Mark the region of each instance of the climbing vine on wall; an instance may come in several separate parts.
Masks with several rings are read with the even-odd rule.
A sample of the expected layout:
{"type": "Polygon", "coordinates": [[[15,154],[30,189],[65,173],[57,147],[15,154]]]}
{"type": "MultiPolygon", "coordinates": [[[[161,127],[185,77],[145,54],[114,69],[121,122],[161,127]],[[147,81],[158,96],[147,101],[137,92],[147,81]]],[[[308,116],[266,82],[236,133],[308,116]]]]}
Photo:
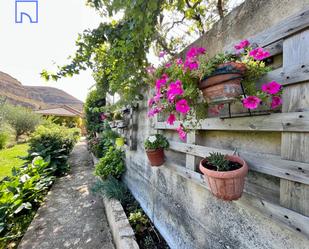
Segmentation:
{"type": "Polygon", "coordinates": [[[205,32],[214,21],[223,16],[227,11],[225,7],[228,1],[220,0],[143,0],[129,1],[115,0],[111,1],[103,0],[88,0],[87,3],[98,10],[101,14],[110,18],[110,22],[102,22],[96,29],[90,30],[85,30],[78,38],[76,42],[77,49],[67,65],[59,66],[57,72],[54,73],[43,70],[41,75],[48,80],[50,79],[57,80],[62,77],[71,76],[89,68],[93,71],[93,76],[97,84],[97,89],[104,94],[107,92],[113,94],[117,92],[120,95],[123,102],[141,99],[140,91],[145,84],[145,72],[144,68],[149,65],[147,57],[150,48],[154,48],[157,51],[164,50],[171,55],[174,55],[186,46],[191,41],[187,38],[194,33],[199,35],[205,32]],[[185,26],[181,29],[186,31],[181,34],[172,30],[180,30],[179,24],[185,26]],[[121,16],[116,20],[112,19],[115,16],[121,16]]]}

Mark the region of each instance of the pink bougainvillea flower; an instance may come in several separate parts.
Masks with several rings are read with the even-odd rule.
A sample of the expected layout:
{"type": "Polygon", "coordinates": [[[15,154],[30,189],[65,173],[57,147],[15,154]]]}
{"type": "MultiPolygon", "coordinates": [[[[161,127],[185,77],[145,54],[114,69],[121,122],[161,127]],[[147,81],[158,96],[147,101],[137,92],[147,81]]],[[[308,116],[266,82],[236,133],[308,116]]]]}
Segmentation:
{"type": "Polygon", "coordinates": [[[243,99],[243,102],[242,100],[244,107],[246,107],[248,109],[256,109],[259,105],[261,103],[261,99],[255,96],[248,96],[247,98],[243,99]]]}
{"type": "Polygon", "coordinates": [[[276,94],[280,91],[282,86],[280,86],[282,85],[276,82],[277,81],[273,81],[262,85],[262,87],[261,87],[263,92],[270,94],[276,94]]]}
{"type": "Polygon", "coordinates": [[[190,108],[187,102],[187,101],[188,100],[182,99],[176,102],[176,111],[185,115],[186,114],[190,111],[190,108]]]}
{"type": "Polygon", "coordinates": [[[176,129],[178,133],[180,139],[184,141],[186,140],[186,136],[187,136],[186,132],[184,131],[182,126],[180,126],[176,129]]]}
{"type": "Polygon", "coordinates": [[[245,48],[249,46],[250,44],[251,43],[247,40],[242,40],[240,43],[235,45],[234,47],[236,50],[240,50],[245,48]]]}
{"type": "Polygon", "coordinates": [[[179,57],[176,61],[177,66],[178,65],[182,65],[183,64],[183,60],[180,58],[179,57]]]}
{"type": "Polygon", "coordinates": [[[252,50],[249,52],[249,56],[253,57],[256,60],[262,60],[270,56],[270,54],[267,50],[266,52],[263,48],[257,47],[259,48],[256,48],[252,50]]]}
{"type": "Polygon", "coordinates": [[[160,91],[161,87],[166,84],[167,80],[168,80],[168,76],[165,74],[164,73],[161,77],[161,78],[156,80],[156,87],[157,91],[160,91]]]}
{"type": "Polygon", "coordinates": [[[184,64],[184,68],[187,69],[191,70],[190,71],[198,69],[199,66],[197,61],[186,60],[184,64]]]}
{"type": "Polygon", "coordinates": [[[167,94],[167,99],[168,97],[169,102],[173,102],[174,101],[176,96],[181,96],[184,92],[183,88],[182,87],[182,82],[180,80],[176,80],[178,81],[173,82],[170,84],[166,94],[167,94]]]}
{"type": "Polygon", "coordinates": [[[102,121],[106,119],[108,117],[103,113],[101,113],[100,116],[100,120],[102,121]]]}
{"type": "Polygon", "coordinates": [[[154,98],[150,98],[148,101],[148,106],[151,107],[152,107],[152,106],[155,102],[154,98]]]}
{"type": "Polygon", "coordinates": [[[205,53],[206,49],[202,47],[192,47],[187,51],[186,56],[190,58],[193,58],[197,56],[205,53]]]}
{"type": "Polygon", "coordinates": [[[274,109],[280,106],[281,104],[282,106],[282,101],[281,97],[277,96],[274,96],[272,97],[271,108],[274,109]]]}
{"type": "Polygon", "coordinates": [[[158,90],[157,94],[153,97],[153,99],[155,103],[159,102],[162,96],[162,95],[158,90]]]}
{"type": "Polygon", "coordinates": [[[156,108],[158,107],[154,108],[153,108],[148,111],[148,117],[152,117],[160,112],[161,112],[161,108],[156,108]]]}
{"type": "Polygon", "coordinates": [[[163,58],[167,53],[164,51],[160,51],[159,56],[159,58],[163,58]]]}
{"type": "Polygon", "coordinates": [[[171,67],[172,63],[167,63],[166,65],[165,63],[165,68],[167,68],[171,67]]]}
{"type": "Polygon", "coordinates": [[[155,70],[156,69],[152,66],[150,66],[146,68],[146,72],[150,75],[154,74],[155,70]]]}
{"type": "Polygon", "coordinates": [[[170,114],[166,122],[171,125],[173,125],[176,120],[176,116],[174,114],[170,114]]]}
{"type": "Polygon", "coordinates": [[[198,50],[198,55],[203,54],[206,52],[206,48],[202,47],[199,47],[198,50]]]}

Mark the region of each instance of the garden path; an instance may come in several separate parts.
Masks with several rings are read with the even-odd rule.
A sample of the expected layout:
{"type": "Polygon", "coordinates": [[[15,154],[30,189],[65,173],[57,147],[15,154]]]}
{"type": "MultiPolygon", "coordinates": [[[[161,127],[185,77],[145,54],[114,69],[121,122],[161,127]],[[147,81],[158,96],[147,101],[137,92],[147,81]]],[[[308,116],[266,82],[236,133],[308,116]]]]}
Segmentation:
{"type": "Polygon", "coordinates": [[[110,249],[114,249],[111,233],[108,224],[104,211],[104,207],[101,199],[91,193],[91,187],[95,180],[91,158],[87,150],[86,140],[82,140],[75,147],[69,159],[71,170],[67,176],[57,179],[47,197],[46,201],[40,208],[18,248],[19,249],[92,249],[98,248],[110,249]]]}

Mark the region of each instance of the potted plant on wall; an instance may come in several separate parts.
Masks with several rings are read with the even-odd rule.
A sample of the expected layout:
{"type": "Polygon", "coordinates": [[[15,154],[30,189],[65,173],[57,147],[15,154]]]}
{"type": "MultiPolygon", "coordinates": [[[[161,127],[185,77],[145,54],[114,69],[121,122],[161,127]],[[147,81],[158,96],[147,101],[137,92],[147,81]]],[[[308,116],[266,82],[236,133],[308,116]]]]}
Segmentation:
{"type": "Polygon", "coordinates": [[[270,53],[259,47],[254,48],[250,46],[250,42],[247,40],[243,40],[239,44],[235,45],[236,53],[221,53],[208,60],[206,56],[200,56],[199,59],[200,65],[198,69],[192,72],[193,76],[196,76],[200,79],[199,86],[206,100],[210,104],[230,103],[238,99],[243,95],[245,90],[246,95],[256,95],[256,80],[269,71],[270,71],[270,67],[265,66],[264,59],[270,56],[270,53]]]}
{"type": "Polygon", "coordinates": [[[156,135],[152,135],[147,138],[144,144],[146,152],[147,155],[151,165],[154,166],[161,166],[165,161],[164,149],[167,149],[169,146],[168,140],[162,135],[160,134],[154,134],[156,135]]]}
{"type": "Polygon", "coordinates": [[[210,153],[210,155],[201,161],[199,166],[200,170],[208,181],[211,192],[217,197],[224,200],[230,201],[239,199],[241,196],[244,188],[245,178],[247,174],[248,170],[247,163],[243,159],[238,156],[232,155],[225,155],[218,153],[210,153]]]}

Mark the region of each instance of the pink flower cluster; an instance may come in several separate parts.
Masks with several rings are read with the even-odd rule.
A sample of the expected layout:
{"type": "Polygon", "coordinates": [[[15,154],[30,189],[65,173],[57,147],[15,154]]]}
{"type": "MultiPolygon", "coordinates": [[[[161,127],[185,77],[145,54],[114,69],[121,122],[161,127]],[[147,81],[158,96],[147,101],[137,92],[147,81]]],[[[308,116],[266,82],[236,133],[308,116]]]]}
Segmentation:
{"type": "MultiPolygon", "coordinates": [[[[174,125],[177,116],[185,118],[191,109],[187,100],[184,96],[185,90],[183,83],[179,78],[173,82],[165,72],[160,78],[156,79],[155,84],[155,95],[149,99],[148,103],[149,109],[148,116],[152,117],[157,114],[164,110],[170,112],[166,121],[169,125],[174,125]]],[[[174,66],[178,67],[184,75],[189,71],[198,69],[198,56],[205,53],[206,49],[201,47],[191,47],[186,54],[186,58],[183,62],[182,58],[179,58],[172,62],[168,62],[164,64],[164,68],[168,71],[170,67],[174,66]]],[[[181,123],[177,129],[179,136],[182,140],[185,140],[186,136],[185,129],[181,123]]],[[[153,74],[152,68],[150,66],[147,70],[148,74],[153,74]]],[[[160,58],[163,58],[166,54],[163,50],[159,55],[160,58]]]]}
{"type": "Polygon", "coordinates": [[[248,40],[244,40],[242,41],[238,44],[237,44],[233,47],[237,50],[240,50],[246,48],[250,45],[250,42],[248,40]]]}
{"type": "Polygon", "coordinates": [[[199,64],[198,63],[198,56],[204,54],[206,51],[206,49],[202,47],[193,47],[189,49],[186,55],[186,59],[184,63],[184,69],[189,69],[190,71],[198,69],[199,64]]]}
{"type": "Polygon", "coordinates": [[[256,48],[252,50],[249,52],[249,56],[253,57],[256,60],[262,60],[270,56],[270,53],[262,48],[258,47],[259,48],[256,48]]]}
{"type": "MultiPolygon", "coordinates": [[[[282,105],[282,100],[280,96],[280,93],[282,88],[281,84],[280,84],[275,81],[273,81],[262,85],[261,90],[262,88],[262,92],[266,93],[268,98],[269,96],[271,99],[271,108],[274,109],[282,105]]],[[[242,100],[244,107],[246,107],[248,109],[256,109],[262,102],[262,101],[259,97],[255,96],[249,96],[242,100]]]]}

